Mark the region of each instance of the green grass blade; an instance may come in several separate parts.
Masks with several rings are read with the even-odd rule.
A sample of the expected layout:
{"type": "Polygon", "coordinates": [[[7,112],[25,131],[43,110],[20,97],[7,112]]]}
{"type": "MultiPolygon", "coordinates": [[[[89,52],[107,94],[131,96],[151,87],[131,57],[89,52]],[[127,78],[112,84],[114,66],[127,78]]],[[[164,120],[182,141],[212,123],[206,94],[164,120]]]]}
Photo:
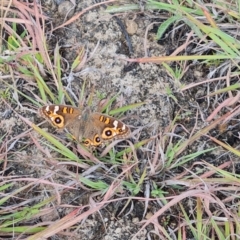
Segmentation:
{"type": "Polygon", "coordinates": [[[35,130],[45,138],[51,143],[58,148],[56,150],[60,153],[65,156],[69,159],[80,162],[80,160],[77,155],[76,155],[64,145],[58,141],[48,133],[44,131],[40,128],[34,124],[32,124],[33,129],[35,130]]]}
{"type": "Polygon", "coordinates": [[[134,109],[141,106],[145,104],[144,102],[140,102],[142,103],[137,103],[131,104],[115,109],[114,109],[110,111],[109,112],[110,115],[114,115],[116,114],[123,113],[132,109],[134,109]]]}
{"type": "Polygon", "coordinates": [[[161,39],[163,35],[169,27],[171,25],[176,21],[181,20],[179,19],[183,18],[178,15],[174,15],[176,16],[173,16],[169,18],[161,24],[159,28],[158,29],[156,37],[157,40],[161,39]]]}

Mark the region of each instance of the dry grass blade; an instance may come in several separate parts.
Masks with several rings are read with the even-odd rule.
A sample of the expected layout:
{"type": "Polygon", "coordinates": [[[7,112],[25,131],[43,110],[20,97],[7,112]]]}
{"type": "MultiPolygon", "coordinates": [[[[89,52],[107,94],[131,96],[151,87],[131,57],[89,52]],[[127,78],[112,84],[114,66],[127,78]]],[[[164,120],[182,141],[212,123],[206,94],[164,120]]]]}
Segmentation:
{"type": "Polygon", "coordinates": [[[156,227],[159,228],[159,226],[157,223],[156,219],[171,207],[175,205],[184,199],[189,197],[192,196],[196,197],[200,196],[200,197],[204,196],[213,202],[216,202],[216,200],[205,192],[204,190],[190,190],[185,192],[184,192],[181,194],[177,196],[176,196],[170,201],[153,215],[148,220],[142,221],[143,225],[139,230],[137,234],[134,235],[132,239],[137,239],[137,235],[145,228],[151,223],[156,227]]]}
{"type": "MultiPolygon", "coordinates": [[[[235,97],[230,97],[225,100],[220,104],[218,106],[207,119],[207,121],[210,121],[215,118],[215,117],[223,107],[228,107],[232,105],[237,103],[239,100],[240,96],[240,92],[239,91],[235,97]]],[[[230,116],[226,116],[227,119],[230,116]]]]}
{"type": "MultiPolygon", "coordinates": [[[[216,56],[206,55],[194,55],[190,56],[171,56],[153,57],[142,58],[132,59],[128,59],[126,60],[130,62],[145,63],[153,63],[160,64],[163,62],[183,61],[192,60],[215,60],[216,58],[216,56]]],[[[223,55],[218,55],[217,58],[220,59],[229,59],[229,56],[223,55]]],[[[236,55],[235,57],[237,57],[236,55]]]]}
{"type": "Polygon", "coordinates": [[[64,226],[67,224],[69,227],[73,225],[67,223],[74,220],[78,215],[81,208],[80,208],[73,211],[66,216],[61,219],[58,221],[57,221],[50,226],[44,230],[27,238],[27,240],[44,239],[48,237],[50,237],[60,232],[66,228],[64,226]]]}
{"type": "Polygon", "coordinates": [[[79,213],[80,209],[83,210],[89,206],[85,206],[82,208],[77,209],[72,212],[58,221],[54,223],[49,227],[41,232],[34,235],[26,239],[30,240],[42,238],[46,238],[54,235],[60,232],[65,229],[69,228],[75,224],[86,218],[90,215],[94,213],[99,211],[107,202],[112,196],[112,195],[115,190],[114,189],[119,186],[118,185],[116,186],[112,185],[108,190],[105,195],[103,201],[99,203],[94,207],[91,208],[83,213],[79,213]]]}
{"type": "Polygon", "coordinates": [[[88,11],[99,6],[110,3],[117,1],[118,0],[110,0],[106,1],[99,3],[93,5],[85,9],[81,12],[74,16],[66,22],[57,27],[52,30],[53,31],[54,31],[60,28],[64,28],[63,27],[68,25],[72,23],[77,19],[87,12],[88,11]]]}
{"type": "Polygon", "coordinates": [[[208,136],[210,139],[219,145],[223,147],[237,156],[240,157],[240,151],[222,142],[213,137],[209,136],[208,136]]]}
{"type": "Polygon", "coordinates": [[[0,224],[0,235],[29,239],[59,238],[63,237],[88,239],[91,233],[96,238],[122,238],[175,239],[223,239],[234,238],[240,230],[238,201],[240,192],[239,157],[239,86],[240,40],[239,7],[237,2],[225,2],[221,0],[203,5],[193,1],[170,0],[166,2],[151,0],[136,2],[110,0],[93,4],[92,1],[71,1],[76,15],[67,20],[60,8],[60,1],[0,1],[1,36],[0,75],[2,86],[0,90],[1,114],[0,150],[2,169],[0,224]],[[78,142],[58,134],[52,135],[37,125],[41,120],[34,109],[51,103],[55,105],[52,112],[48,110],[49,120],[64,123],[60,127],[69,127],[68,123],[77,123],[76,135],[93,135],[96,142],[100,139],[106,144],[105,148],[86,149],[78,142]],[[130,124],[132,133],[129,138],[108,142],[106,136],[115,137],[127,128],[117,129],[119,122],[126,113],[124,124],[130,124]],[[79,107],[81,111],[72,119],[73,113],[64,109],[61,113],[57,110],[60,103],[79,107]],[[136,27],[126,39],[132,43],[133,49],[125,49],[124,28],[129,31],[128,20],[136,27]],[[101,112],[115,116],[112,124],[108,117],[87,122],[92,113],[101,112]],[[115,236],[117,226],[125,217],[129,220],[120,226],[124,235],[115,236]],[[85,115],[81,112],[86,107],[92,109],[85,115]],[[89,229],[88,220],[93,224],[89,229]],[[52,117],[53,112],[59,116],[52,117]]]}
{"type": "Polygon", "coordinates": [[[179,149],[176,154],[176,156],[178,155],[188,146],[202,136],[207,134],[210,130],[214,128],[226,118],[230,115],[230,113],[226,113],[226,114],[214,121],[208,126],[199,131],[195,134],[189,139],[184,142],[179,148],[179,149]]]}

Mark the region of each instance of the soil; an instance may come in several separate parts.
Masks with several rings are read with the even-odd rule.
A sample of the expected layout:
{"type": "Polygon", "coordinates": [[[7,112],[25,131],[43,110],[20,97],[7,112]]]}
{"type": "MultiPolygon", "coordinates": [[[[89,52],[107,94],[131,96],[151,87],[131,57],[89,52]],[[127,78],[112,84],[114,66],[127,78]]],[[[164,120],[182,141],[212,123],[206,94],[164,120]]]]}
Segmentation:
{"type": "MultiPolygon", "coordinates": [[[[181,34],[173,37],[169,29],[161,42],[155,39],[158,23],[153,24],[153,22],[161,22],[163,18],[153,18],[151,11],[147,14],[135,13],[113,15],[104,12],[106,6],[101,6],[85,13],[73,23],[62,28],[56,30],[50,34],[51,25],[46,25],[49,32],[48,43],[53,52],[57,42],[60,47],[62,55],[67,61],[63,66],[63,85],[68,86],[77,97],[86,81],[85,102],[92,93],[108,97],[118,94],[117,103],[121,106],[134,103],[144,102],[145,104],[133,110],[127,112],[125,121],[131,126],[133,132],[141,127],[141,131],[136,132],[132,139],[133,142],[154,136],[160,132],[163,132],[179,111],[183,114],[183,118],[178,121],[190,131],[195,125],[194,118],[198,109],[205,109],[205,102],[200,99],[206,94],[204,87],[192,90],[183,94],[178,92],[177,80],[171,78],[164,68],[159,64],[148,63],[144,64],[129,63],[126,59],[144,57],[146,51],[148,56],[160,56],[169,55],[180,43],[181,34]],[[69,76],[69,68],[67,63],[72,63],[82,46],[84,47],[88,58],[80,70],[69,76]],[[171,89],[177,101],[166,94],[168,88],[171,89]],[[189,111],[191,116],[184,117],[189,111]],[[145,40],[145,35],[148,28],[149,31],[145,40]],[[124,35],[123,28],[128,33],[124,35]],[[128,34],[129,43],[126,38],[128,34]]],[[[34,178],[40,178],[46,176],[46,172],[51,170],[59,164],[52,159],[47,159],[35,145],[31,139],[40,139],[39,135],[33,131],[29,127],[19,116],[25,117],[36,124],[42,122],[42,118],[32,111],[26,98],[21,96],[18,100],[23,107],[12,103],[11,107],[5,103],[0,106],[1,114],[0,136],[7,134],[8,156],[9,162],[4,174],[15,176],[26,176],[34,178]],[[14,137],[19,136],[22,138],[13,141],[14,137]]],[[[71,239],[101,239],[106,240],[115,239],[128,240],[139,231],[141,226],[139,222],[148,218],[158,209],[158,204],[154,202],[149,203],[147,211],[144,216],[145,202],[134,201],[124,209],[126,201],[120,201],[116,203],[112,203],[77,226],[71,239]]],[[[48,22],[55,27],[59,26],[72,16],[80,11],[93,4],[93,0],[76,1],[76,7],[69,1],[56,1],[42,1],[43,11],[49,18],[48,22]],[[66,12],[70,13],[66,17],[66,12]]],[[[61,196],[61,205],[67,204],[80,205],[88,202],[89,192],[80,188],[69,191],[61,196]]],[[[208,74],[196,65],[192,64],[188,71],[181,80],[181,84],[201,81],[208,74]]],[[[173,229],[176,227],[174,217],[178,218],[176,210],[176,215],[167,213],[158,220],[173,229]]],[[[67,215],[67,209],[59,207],[54,214],[45,215],[42,221],[49,221],[67,215]]],[[[225,159],[219,151],[205,156],[205,160],[218,165],[225,159]]],[[[146,239],[148,235],[153,239],[160,239],[149,233],[155,229],[150,225],[139,233],[137,239],[146,239]]],[[[188,152],[195,151],[204,144],[208,147],[212,145],[203,138],[202,142],[193,144],[188,152]]],[[[54,176],[54,182],[67,185],[68,179],[61,176],[54,176]]],[[[155,179],[160,182],[165,178],[171,177],[171,173],[162,174],[155,179]]],[[[147,154],[139,151],[139,157],[142,162],[146,161],[147,154]]],[[[36,198],[40,196],[35,192],[28,191],[28,197],[36,198]]],[[[52,157],[58,157],[58,154],[44,146],[44,150],[50,151],[52,157]]],[[[70,239],[59,234],[50,239],[70,239]]],[[[199,129],[203,128],[206,123],[199,121],[197,127],[199,129]]],[[[184,137],[185,131],[181,128],[176,130],[184,137]]],[[[18,79],[16,84],[19,90],[22,79],[18,79]]],[[[54,131],[48,124],[44,124],[48,131],[54,131]]],[[[93,105],[98,106],[97,98],[94,96],[93,105]]],[[[78,98],[71,95],[77,106],[78,98]]],[[[205,119],[208,115],[210,111],[205,111],[205,119]]],[[[24,185],[26,183],[19,183],[19,187],[24,185]]],[[[44,190],[39,186],[39,192],[44,190]]]]}

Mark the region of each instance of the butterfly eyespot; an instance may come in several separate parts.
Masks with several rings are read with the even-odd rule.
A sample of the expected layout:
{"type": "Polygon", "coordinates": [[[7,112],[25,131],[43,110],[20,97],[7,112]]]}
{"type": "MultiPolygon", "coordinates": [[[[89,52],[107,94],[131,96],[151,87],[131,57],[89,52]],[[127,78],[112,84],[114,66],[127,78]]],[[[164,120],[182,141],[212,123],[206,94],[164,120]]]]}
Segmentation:
{"type": "Polygon", "coordinates": [[[101,140],[99,136],[96,136],[95,138],[95,142],[99,143],[100,141],[101,143],[101,140]]]}
{"type": "Polygon", "coordinates": [[[110,136],[112,136],[112,131],[111,130],[107,130],[106,132],[105,130],[105,135],[109,137],[110,136]]]}
{"type": "Polygon", "coordinates": [[[87,140],[86,140],[82,142],[84,143],[82,144],[88,145],[91,143],[87,140]]]}
{"type": "Polygon", "coordinates": [[[55,117],[55,122],[56,124],[60,124],[62,121],[63,120],[59,117],[57,117],[56,119],[55,117]]]}
{"type": "Polygon", "coordinates": [[[121,129],[119,129],[120,134],[122,132],[124,131],[121,129]]]}

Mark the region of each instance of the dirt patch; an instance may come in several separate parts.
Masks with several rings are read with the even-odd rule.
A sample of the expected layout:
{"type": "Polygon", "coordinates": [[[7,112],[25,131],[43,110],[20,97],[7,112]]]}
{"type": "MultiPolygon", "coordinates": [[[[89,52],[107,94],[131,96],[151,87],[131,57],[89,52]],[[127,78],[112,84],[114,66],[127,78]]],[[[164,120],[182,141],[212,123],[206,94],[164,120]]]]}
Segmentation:
{"type": "MultiPolygon", "coordinates": [[[[133,132],[141,126],[141,131],[136,132],[131,140],[133,143],[156,135],[165,131],[174,118],[181,114],[181,118],[176,120],[178,124],[174,133],[186,140],[191,134],[192,130],[204,128],[208,123],[204,122],[212,109],[201,98],[206,95],[207,89],[203,86],[181,93],[177,92],[179,81],[170,77],[164,68],[159,64],[143,64],[129,63],[126,59],[142,57],[147,53],[148,56],[155,56],[168,55],[180,42],[181,33],[174,38],[170,34],[166,36],[165,41],[156,41],[156,24],[152,24],[157,20],[146,14],[130,14],[114,16],[104,12],[105,8],[101,6],[87,12],[73,23],[55,31],[51,32],[51,26],[56,27],[62,24],[74,14],[91,5],[92,1],[77,2],[76,6],[67,1],[42,1],[44,13],[50,18],[47,27],[49,49],[54,50],[57,42],[60,46],[61,54],[66,60],[62,65],[62,83],[67,90],[73,101],[77,104],[82,86],[86,83],[85,100],[94,92],[93,105],[97,109],[98,101],[97,94],[107,97],[119,94],[117,100],[119,106],[135,103],[144,102],[142,106],[127,112],[126,121],[131,127],[133,132]],[[81,70],[70,73],[69,68],[83,46],[86,51],[87,60],[81,70]],[[149,27],[149,31],[145,39],[145,32],[149,27]]],[[[81,173],[85,171],[83,166],[75,166],[62,165],[53,158],[59,157],[58,153],[44,144],[46,140],[41,138],[34,132],[30,132],[29,127],[19,116],[23,116],[37,124],[41,122],[42,118],[31,111],[28,101],[23,95],[20,100],[25,108],[13,105],[14,111],[10,111],[7,104],[1,105],[1,121],[0,130],[2,136],[7,135],[3,144],[10,145],[8,156],[9,161],[4,174],[41,178],[45,176],[52,176],[47,180],[64,185],[68,184],[76,188],[61,194],[61,197],[53,214],[46,215],[40,219],[44,221],[53,221],[68,214],[73,209],[61,207],[71,205],[80,206],[88,203],[91,198],[89,191],[78,184],[71,184],[65,172],[81,173]],[[40,142],[37,149],[34,144],[37,138],[40,142]],[[49,152],[47,156],[43,153],[42,149],[49,152]],[[14,152],[20,152],[17,156],[14,152]],[[16,141],[11,139],[16,137],[16,141]]],[[[133,200],[130,205],[126,200],[108,204],[105,208],[88,218],[73,230],[69,230],[72,239],[131,239],[140,229],[140,222],[147,219],[159,210],[160,206],[153,201],[148,203],[149,208],[145,209],[144,202],[133,200]]],[[[196,64],[192,64],[187,72],[181,80],[181,84],[200,81],[207,74],[196,64]]],[[[139,170],[136,166],[136,175],[143,170],[151,155],[149,150],[157,142],[149,142],[148,147],[142,149],[137,152],[139,159],[139,170]]],[[[172,213],[168,212],[158,220],[161,224],[172,229],[176,228],[175,217],[178,218],[178,212],[175,208],[172,213]]],[[[214,146],[205,135],[200,140],[187,149],[187,153],[196,152],[202,149],[214,146]]],[[[225,161],[225,157],[219,149],[209,154],[204,155],[205,161],[218,165],[225,161]]],[[[149,178],[158,183],[171,178],[173,172],[182,172],[183,168],[177,168],[172,171],[162,173],[159,166],[159,172],[155,175],[150,174],[149,178]]],[[[233,135],[224,135],[225,129],[216,129],[215,136],[224,136],[233,144],[239,144],[236,131],[236,124],[232,123],[233,129],[233,135]]],[[[49,185],[28,192],[29,196],[38,199],[43,191],[54,194],[60,190],[53,191],[49,185]]],[[[148,236],[154,238],[150,231],[154,232],[154,228],[150,225],[139,233],[137,239],[144,239],[148,236]]],[[[120,172],[107,176],[99,171],[94,177],[111,182],[120,172]]],[[[138,197],[145,197],[147,187],[139,192],[138,197]]],[[[27,81],[16,80],[16,84],[18,88],[27,81]]],[[[42,127],[45,127],[51,132],[56,131],[47,124],[42,127]]],[[[57,132],[55,137],[64,138],[64,134],[57,132]]],[[[31,92],[34,96],[36,87],[31,85],[31,92]]],[[[66,140],[65,144],[74,150],[73,146],[66,140]]],[[[175,194],[174,190],[166,188],[165,190],[175,194]]],[[[52,239],[65,239],[62,235],[52,239]]],[[[186,164],[186,168],[193,166],[186,164]]],[[[50,76],[49,84],[52,84],[50,76]]],[[[238,160],[234,156],[233,161],[238,160]]],[[[239,169],[236,164],[236,172],[239,169]]],[[[150,183],[146,181],[146,186],[150,183]]],[[[91,209],[91,205],[86,209],[91,209]]]]}

